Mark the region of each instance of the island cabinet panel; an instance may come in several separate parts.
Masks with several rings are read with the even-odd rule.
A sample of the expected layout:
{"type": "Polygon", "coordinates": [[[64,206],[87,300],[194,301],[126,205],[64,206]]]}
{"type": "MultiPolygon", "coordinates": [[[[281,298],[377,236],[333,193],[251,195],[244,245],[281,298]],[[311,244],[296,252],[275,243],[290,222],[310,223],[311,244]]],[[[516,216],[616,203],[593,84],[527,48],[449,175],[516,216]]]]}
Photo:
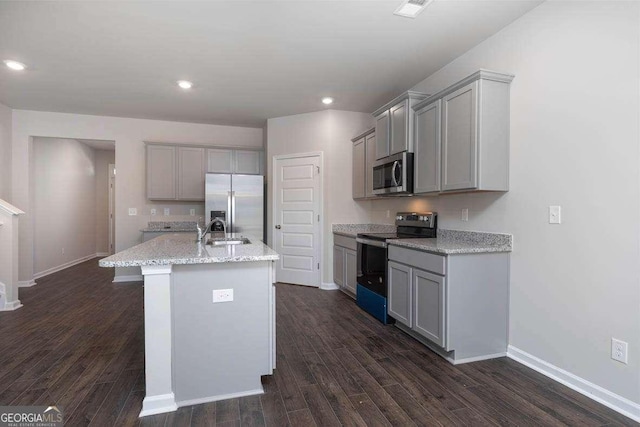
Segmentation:
{"type": "Polygon", "coordinates": [[[376,135],[377,134],[373,133],[366,136],[365,149],[366,158],[365,169],[365,186],[366,190],[365,195],[366,198],[370,198],[375,196],[373,192],[373,165],[376,159],[376,135]]]}
{"type": "Polygon", "coordinates": [[[233,150],[229,149],[207,149],[207,172],[214,173],[232,173],[233,169],[233,150]]]}
{"type": "Polygon", "coordinates": [[[390,126],[390,115],[388,110],[383,112],[379,115],[375,117],[376,151],[376,155],[375,156],[376,160],[389,156],[390,126]]]}
{"type": "Polygon", "coordinates": [[[418,194],[425,193],[436,193],[440,191],[440,184],[441,172],[440,168],[441,160],[441,100],[438,100],[417,111],[415,115],[414,148],[415,152],[414,157],[414,193],[418,194]]]}
{"type": "Polygon", "coordinates": [[[410,328],[412,327],[412,299],[413,295],[412,288],[412,268],[389,260],[388,267],[388,314],[392,316],[396,321],[401,323],[410,328]]]}
{"type": "Polygon", "coordinates": [[[361,199],[366,197],[366,176],[365,172],[366,162],[366,148],[365,139],[364,137],[353,143],[352,158],[352,199],[361,199]]]}
{"type": "Polygon", "coordinates": [[[176,149],[174,146],[162,145],[147,145],[146,152],[147,198],[151,199],[162,200],[171,200],[175,199],[177,194],[176,189],[176,149]]]}
{"type": "Polygon", "coordinates": [[[206,171],[205,160],[205,149],[193,147],[178,147],[178,200],[204,201],[205,188],[205,175],[206,171]]]}

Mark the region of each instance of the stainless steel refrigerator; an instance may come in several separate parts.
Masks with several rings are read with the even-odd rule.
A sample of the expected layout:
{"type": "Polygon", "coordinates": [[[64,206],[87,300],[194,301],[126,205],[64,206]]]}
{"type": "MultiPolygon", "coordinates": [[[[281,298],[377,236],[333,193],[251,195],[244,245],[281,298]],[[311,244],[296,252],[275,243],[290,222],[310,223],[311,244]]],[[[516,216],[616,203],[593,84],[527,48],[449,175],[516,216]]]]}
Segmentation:
{"type": "MultiPolygon", "coordinates": [[[[207,222],[217,217],[223,219],[226,224],[226,231],[248,235],[263,239],[264,217],[264,185],[263,176],[207,173],[205,184],[205,213],[207,222]]],[[[214,231],[222,231],[220,228],[214,231]]]]}

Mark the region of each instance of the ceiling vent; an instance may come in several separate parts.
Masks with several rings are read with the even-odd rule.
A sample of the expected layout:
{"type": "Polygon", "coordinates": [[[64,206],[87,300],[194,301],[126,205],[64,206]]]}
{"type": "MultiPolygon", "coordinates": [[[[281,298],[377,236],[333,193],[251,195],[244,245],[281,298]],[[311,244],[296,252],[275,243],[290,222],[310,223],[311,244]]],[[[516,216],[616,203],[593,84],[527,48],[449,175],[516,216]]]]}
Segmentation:
{"type": "Polygon", "coordinates": [[[433,0],[404,0],[400,6],[395,10],[394,14],[401,16],[410,18],[414,18],[426,8],[433,0]]]}

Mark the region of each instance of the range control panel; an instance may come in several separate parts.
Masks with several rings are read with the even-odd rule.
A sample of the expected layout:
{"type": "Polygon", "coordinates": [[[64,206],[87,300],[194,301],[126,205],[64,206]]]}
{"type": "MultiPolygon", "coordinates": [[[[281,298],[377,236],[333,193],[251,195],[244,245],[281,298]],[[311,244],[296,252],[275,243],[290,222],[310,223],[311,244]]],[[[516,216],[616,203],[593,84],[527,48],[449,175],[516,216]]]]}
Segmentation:
{"type": "Polygon", "coordinates": [[[396,215],[396,220],[395,222],[397,226],[415,226],[429,228],[434,228],[435,226],[437,214],[436,212],[424,212],[420,213],[416,212],[398,212],[396,215]]]}

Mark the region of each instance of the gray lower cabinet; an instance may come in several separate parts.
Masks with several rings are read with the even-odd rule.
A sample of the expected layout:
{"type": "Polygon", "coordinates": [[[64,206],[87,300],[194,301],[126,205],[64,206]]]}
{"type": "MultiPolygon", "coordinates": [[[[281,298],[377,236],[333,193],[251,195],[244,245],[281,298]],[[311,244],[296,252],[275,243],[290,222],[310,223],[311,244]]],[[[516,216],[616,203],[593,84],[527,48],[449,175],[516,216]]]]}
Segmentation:
{"type": "Polygon", "coordinates": [[[177,195],[176,188],[176,147],[167,145],[147,145],[146,150],[146,178],[147,196],[149,199],[162,200],[175,200],[177,195]]]}
{"type": "Polygon", "coordinates": [[[333,279],[335,284],[339,286],[339,288],[352,297],[356,295],[358,263],[357,256],[357,244],[355,238],[342,235],[334,234],[333,259],[333,279]]]}
{"type": "Polygon", "coordinates": [[[423,343],[454,364],[505,356],[507,349],[508,321],[509,253],[482,253],[443,255],[396,246],[391,244],[388,251],[388,314],[396,319],[396,326],[423,343]]]}

